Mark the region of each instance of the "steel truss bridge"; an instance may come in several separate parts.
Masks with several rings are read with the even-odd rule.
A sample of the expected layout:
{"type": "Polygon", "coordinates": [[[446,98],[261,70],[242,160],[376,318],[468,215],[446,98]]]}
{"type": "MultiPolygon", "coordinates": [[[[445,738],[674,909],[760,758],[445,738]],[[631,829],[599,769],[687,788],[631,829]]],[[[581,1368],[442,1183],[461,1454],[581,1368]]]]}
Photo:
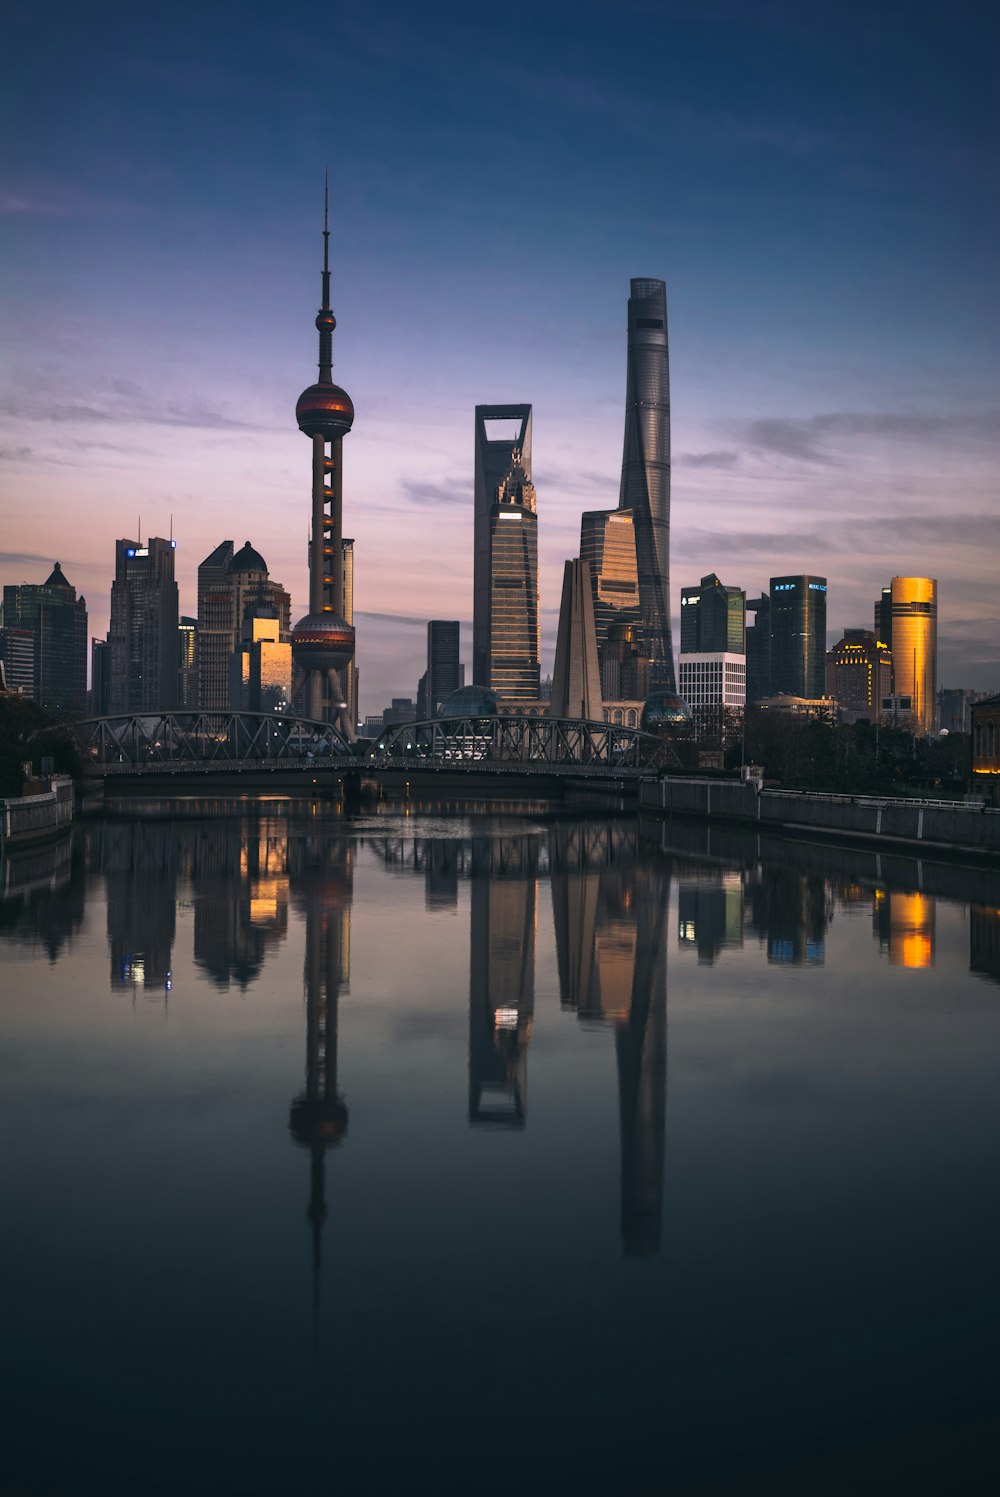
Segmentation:
{"type": "Polygon", "coordinates": [[[369,748],[366,761],[375,768],[420,767],[506,773],[535,773],[630,778],[680,766],[670,741],[634,729],[596,721],[535,717],[502,716],[493,718],[463,718],[441,719],[398,726],[383,733],[369,748]]]}
{"type": "Polygon", "coordinates": [[[241,712],[172,712],[90,719],[77,724],[74,731],[88,770],[99,775],[215,771],[287,769],[313,769],[319,764],[355,763],[354,748],[333,725],[290,716],[241,712]]]}
{"type": "Polygon", "coordinates": [[[208,772],[330,771],[336,776],[350,772],[378,778],[380,772],[415,771],[509,775],[584,776],[621,781],[680,767],[671,742],[624,726],[594,721],[520,717],[438,719],[389,729],[376,740],[352,745],[335,726],[298,717],[244,712],[178,712],[92,718],[77,724],[75,731],[87,769],[95,776],[161,775],[208,772]]]}

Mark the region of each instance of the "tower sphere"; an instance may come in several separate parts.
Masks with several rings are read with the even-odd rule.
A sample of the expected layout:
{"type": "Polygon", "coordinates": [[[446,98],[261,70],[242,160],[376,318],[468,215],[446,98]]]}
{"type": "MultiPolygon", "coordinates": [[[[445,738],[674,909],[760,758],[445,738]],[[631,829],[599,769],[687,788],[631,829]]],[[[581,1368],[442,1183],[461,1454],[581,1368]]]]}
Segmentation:
{"type": "Polygon", "coordinates": [[[320,332],[326,331],[333,332],[337,325],[335,316],[332,310],[328,308],[322,308],[317,314],[315,321],[315,325],[320,332]]]}
{"type": "Polygon", "coordinates": [[[354,417],[354,408],[350,397],[343,389],[333,383],[317,383],[304,390],[297,401],[296,417],[300,430],[309,437],[320,435],[327,441],[331,441],[350,432],[354,417]]]}
{"type": "Polygon", "coordinates": [[[304,671],[324,671],[333,669],[339,672],[354,658],[355,632],[353,626],[334,612],[320,612],[304,616],[294,627],[291,638],[293,659],[304,671]]]}

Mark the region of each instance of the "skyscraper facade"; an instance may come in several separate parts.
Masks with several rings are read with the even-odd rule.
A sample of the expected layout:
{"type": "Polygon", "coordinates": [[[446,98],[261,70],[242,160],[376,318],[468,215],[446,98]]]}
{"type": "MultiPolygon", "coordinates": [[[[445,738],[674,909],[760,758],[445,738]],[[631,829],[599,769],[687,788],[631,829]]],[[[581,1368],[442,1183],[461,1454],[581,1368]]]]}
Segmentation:
{"type": "Polygon", "coordinates": [[[126,539],[116,541],[116,573],[111,592],[109,712],[117,714],[170,710],[176,706],[178,685],[178,591],[174,576],[175,541],[153,537],[144,545],[126,539]]]}
{"type": "Polygon", "coordinates": [[[676,690],[671,628],[669,568],[670,452],[669,374],[665,282],[658,280],[633,278],[628,306],[628,329],[626,407],[619,509],[633,514],[641,614],[646,644],[653,662],[653,688],[676,690]]]}
{"type": "Polygon", "coordinates": [[[507,700],[537,700],[539,693],[539,621],[536,494],[531,478],[531,405],[488,406],[484,405],[475,407],[474,578],[473,623],[473,684],[485,686],[507,700]],[[503,435],[494,435],[498,423],[505,428],[503,435]],[[517,423],[517,432],[510,434],[511,423],[517,423]]]}
{"type": "Polygon", "coordinates": [[[3,624],[5,628],[31,632],[33,639],[33,662],[31,696],[42,705],[55,712],[84,712],[86,699],[87,653],[87,614],[85,601],[63,574],[60,564],[56,562],[45,584],[6,585],[3,594],[3,624]]]}
{"type": "Polygon", "coordinates": [[[681,592],[681,654],[705,653],[743,656],[746,649],[745,628],[746,594],[741,588],[723,585],[714,573],[702,577],[700,586],[683,588],[681,592]]]}
{"type": "Polygon", "coordinates": [[[843,717],[850,719],[864,716],[875,722],[880,715],[882,700],[892,694],[893,669],[891,652],[878,640],[872,630],[848,629],[827,654],[826,675],[826,693],[837,700],[843,717]]]}
{"type": "Polygon", "coordinates": [[[602,692],[593,609],[591,564],[580,558],[565,562],[564,576],[549,713],[556,717],[600,721],[602,713],[602,692]]]}
{"type": "Polygon", "coordinates": [[[757,597],[746,601],[746,613],[754,618],[746,629],[746,705],[750,706],[771,695],[770,648],[770,598],[766,592],[757,597]]]}
{"type": "Polygon", "coordinates": [[[825,688],[827,583],[825,578],[806,574],[771,578],[770,586],[770,694],[786,694],[812,699],[822,698],[825,688]]]}
{"type": "Polygon", "coordinates": [[[599,661],[602,669],[609,632],[616,624],[639,625],[641,618],[634,521],[630,512],[620,510],[584,512],[581,519],[580,558],[590,564],[594,617],[599,661]]]}
{"type": "Polygon", "coordinates": [[[899,696],[910,696],[912,703],[912,716],[919,732],[928,733],[934,730],[937,704],[937,583],[933,578],[896,576],[891,581],[891,640],[895,693],[899,696]]]}
{"type": "Polygon", "coordinates": [[[244,621],[260,607],[274,610],[279,624],[280,640],[288,642],[290,635],[290,596],[281,584],[270,580],[266,562],[248,540],[239,551],[234,551],[232,541],[224,541],[207,557],[198,570],[199,609],[197,650],[198,660],[198,702],[202,710],[224,710],[240,705],[231,699],[231,661],[242,645],[244,621]]]}
{"type": "Polygon", "coordinates": [[[424,715],[429,717],[434,715],[445,698],[465,683],[460,660],[459,620],[430,620],[427,627],[427,666],[424,687],[424,715]]]}
{"type": "Polygon", "coordinates": [[[196,709],[198,705],[197,640],[197,619],[189,616],[182,616],[179,621],[179,672],[177,705],[183,709],[196,709]]]}

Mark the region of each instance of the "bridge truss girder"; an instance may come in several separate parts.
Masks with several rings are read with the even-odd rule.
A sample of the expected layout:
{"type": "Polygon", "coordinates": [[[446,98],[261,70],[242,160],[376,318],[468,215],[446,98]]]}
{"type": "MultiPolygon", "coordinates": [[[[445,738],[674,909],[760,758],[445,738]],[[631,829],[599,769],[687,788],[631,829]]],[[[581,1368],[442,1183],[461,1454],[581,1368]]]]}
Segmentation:
{"type": "Polygon", "coordinates": [[[255,763],[305,767],[319,760],[354,758],[352,746],[333,725],[292,716],[260,713],[190,711],[88,719],[76,725],[75,732],[86,765],[95,772],[137,772],[189,766],[204,768],[230,768],[255,763]]]}
{"type": "Polygon", "coordinates": [[[596,721],[539,717],[500,716],[493,718],[463,718],[441,719],[396,726],[379,736],[368,754],[369,765],[386,768],[401,764],[506,769],[520,767],[527,771],[576,772],[636,775],[681,767],[670,741],[632,728],[596,721]]]}

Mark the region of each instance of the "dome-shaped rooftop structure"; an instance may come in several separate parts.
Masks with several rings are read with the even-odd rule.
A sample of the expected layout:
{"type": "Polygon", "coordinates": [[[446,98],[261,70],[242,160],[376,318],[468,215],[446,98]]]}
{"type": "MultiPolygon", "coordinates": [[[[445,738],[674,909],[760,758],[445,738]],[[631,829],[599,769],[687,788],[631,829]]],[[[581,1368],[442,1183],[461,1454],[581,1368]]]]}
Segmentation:
{"type": "Polygon", "coordinates": [[[354,418],[354,408],[350,397],[342,388],[332,383],[321,382],[310,386],[300,394],[296,407],[296,417],[300,430],[308,436],[322,435],[325,440],[330,441],[347,434],[351,429],[354,418]]]}
{"type": "Polygon", "coordinates": [[[495,693],[486,687],[475,685],[467,685],[458,688],[450,693],[442,702],[437,715],[439,719],[454,718],[482,718],[495,717],[499,715],[498,699],[495,693]]]}
{"type": "Polygon", "coordinates": [[[303,670],[341,670],[353,659],[355,647],[355,632],[353,626],[332,611],[305,615],[294,627],[291,638],[293,659],[303,670]]]}
{"type": "Polygon", "coordinates": [[[242,548],[233,555],[227,566],[227,573],[248,572],[259,572],[267,575],[268,571],[267,565],[260,553],[247,540],[242,548]]]}
{"type": "Polygon", "coordinates": [[[660,691],[653,693],[645,700],[641,714],[640,727],[642,731],[654,734],[678,734],[690,732],[693,721],[691,710],[686,700],[674,692],[660,691]]]}

